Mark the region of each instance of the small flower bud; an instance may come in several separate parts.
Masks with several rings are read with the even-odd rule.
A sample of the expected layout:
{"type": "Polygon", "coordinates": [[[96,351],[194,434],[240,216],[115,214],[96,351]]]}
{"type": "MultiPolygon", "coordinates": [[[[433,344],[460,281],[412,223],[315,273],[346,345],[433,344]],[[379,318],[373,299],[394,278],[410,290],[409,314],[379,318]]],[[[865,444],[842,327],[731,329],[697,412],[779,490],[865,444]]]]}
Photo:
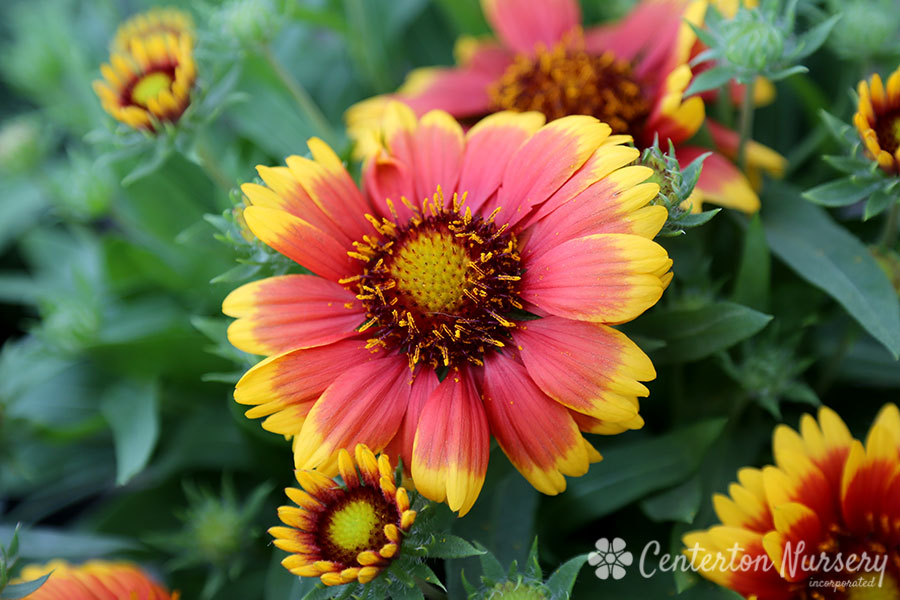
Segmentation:
{"type": "Polygon", "coordinates": [[[220,9],[213,14],[211,20],[212,30],[220,32],[223,38],[230,38],[230,43],[238,45],[250,45],[266,43],[273,38],[279,29],[280,18],[276,8],[271,0],[232,0],[222,5],[220,9]]]}
{"type": "Polygon", "coordinates": [[[764,20],[754,18],[754,14],[748,11],[741,11],[735,20],[730,23],[727,29],[727,44],[725,50],[725,55],[728,61],[735,65],[753,73],[763,71],[767,66],[780,60],[784,51],[784,35],[775,25],[764,20]]]}

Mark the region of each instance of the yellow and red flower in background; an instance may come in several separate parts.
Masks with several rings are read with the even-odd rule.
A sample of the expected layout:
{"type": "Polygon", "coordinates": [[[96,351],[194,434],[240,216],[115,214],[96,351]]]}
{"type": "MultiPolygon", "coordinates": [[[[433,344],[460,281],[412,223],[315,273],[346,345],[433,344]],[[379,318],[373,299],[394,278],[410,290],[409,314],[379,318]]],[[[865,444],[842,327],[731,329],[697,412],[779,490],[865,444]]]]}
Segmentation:
{"type": "Polygon", "coordinates": [[[102,79],[94,81],[93,87],[105,110],[117,120],[136,129],[155,132],[161,122],[175,123],[189,106],[197,73],[193,53],[193,34],[190,16],[179,11],[170,9],[152,11],[138,15],[122,25],[116,35],[109,63],[101,66],[102,79]]]}
{"type": "MultiPolygon", "coordinates": [[[[397,93],[365,100],[347,110],[348,131],[357,143],[357,155],[364,158],[379,150],[375,132],[389,98],[402,100],[420,115],[432,109],[444,110],[461,120],[475,119],[499,110],[540,111],[550,120],[566,115],[585,114],[609,123],[614,133],[631,135],[639,148],[650,146],[657,137],[664,148],[670,139],[676,146],[678,159],[685,166],[707,150],[688,142],[704,123],[705,109],[702,97],[683,97],[694,75],[688,62],[698,53],[696,36],[688,24],[702,25],[708,0],[643,0],[619,23],[582,30],[578,0],[481,0],[484,11],[499,39],[459,38],[456,48],[457,67],[416,69],[397,93]]],[[[748,212],[756,212],[760,202],[750,183],[726,156],[737,156],[738,135],[724,127],[712,124],[709,131],[718,151],[707,157],[694,199],[696,211],[704,200],[748,212]]],[[[748,165],[778,171],[784,166],[780,156],[757,143],[748,150],[748,165]]]]}
{"type": "Polygon", "coordinates": [[[651,361],[634,343],[610,325],[632,320],[658,301],[671,278],[671,259],[653,239],[668,217],[664,207],[647,205],[659,192],[648,167],[629,166],[640,154],[606,125],[589,116],[565,117],[545,125],[542,113],[496,112],[464,133],[458,122],[441,110],[417,118],[407,105],[395,101],[386,107],[378,152],[363,165],[363,191],[359,190],[335,153],[317,138],[309,141],[312,159],[290,156],[285,167],[257,167],[265,185],[244,184],[246,224],[260,240],[314,273],[267,278],[236,289],[223,302],[223,312],[237,318],[227,333],[232,344],[246,352],[269,356],[246,373],[236,386],[235,400],[251,407],[248,418],[266,417],[263,428],[294,437],[295,467],[336,473],[338,450],[360,444],[401,457],[419,492],[464,514],[472,507],[484,482],[492,434],[517,469],[539,490],[552,495],[565,489],[565,476],[581,476],[599,456],[581,432],[612,434],[643,426],[637,398],[649,394],[642,382],[656,377],[651,361]]]}
{"type": "Polygon", "coordinates": [[[193,40],[194,32],[194,25],[192,17],[187,13],[178,9],[169,7],[170,8],[154,8],[142,13],[137,14],[121,24],[117,30],[111,46],[113,51],[128,52],[132,41],[136,39],[145,39],[153,36],[170,34],[179,39],[185,36],[193,40]]]}
{"type": "Polygon", "coordinates": [[[893,175],[900,174],[900,67],[889,76],[885,85],[878,73],[874,74],[868,83],[864,80],[859,82],[858,89],[859,100],[857,110],[853,120],[869,156],[878,163],[882,170],[893,175]]]}
{"type": "Polygon", "coordinates": [[[292,554],[281,562],[294,575],[320,578],[323,583],[330,586],[354,582],[367,583],[380,574],[399,554],[403,539],[415,522],[416,511],[410,509],[410,501],[406,488],[396,486],[394,470],[388,457],[383,454],[378,457],[365,445],[359,443],[354,450],[354,458],[343,448],[338,455],[338,466],[343,485],[314,470],[297,470],[296,477],[302,489],[288,488],[285,493],[298,505],[280,507],[278,513],[285,526],[271,527],[269,532],[275,539],[274,545],[292,554]]]}
{"type": "Polygon", "coordinates": [[[37,590],[25,597],[28,600],[54,600],[58,599],[73,600],[178,600],[179,596],[177,592],[170,592],[151,578],[135,564],[124,562],[115,562],[96,560],[75,566],[61,560],[55,560],[43,565],[28,565],[22,569],[19,580],[28,581],[38,579],[48,573],[52,573],[45,583],[37,590]]]}
{"type": "Polygon", "coordinates": [[[865,445],[854,438],[838,415],[828,408],[820,409],[818,421],[808,414],[801,420],[799,433],[784,425],[775,430],[773,445],[776,466],[742,469],[727,496],[717,495],[713,501],[721,525],[683,537],[687,549],[702,548],[693,560],[696,567],[709,555],[708,568],[700,570],[704,576],[749,598],[760,600],[887,600],[900,597],[900,411],[892,404],[884,407],[871,427],[865,445]],[[863,553],[886,562],[883,582],[880,572],[859,572],[847,561],[851,556],[862,557],[863,553]],[[833,561],[840,555],[847,571],[823,570],[823,557],[833,561]],[[736,543],[740,549],[732,562],[712,566],[716,556],[730,557],[736,543]],[[727,569],[724,564],[737,565],[743,560],[746,565],[768,564],[770,568],[727,569]],[[873,576],[881,586],[853,586],[860,577],[873,582],[873,576]]]}

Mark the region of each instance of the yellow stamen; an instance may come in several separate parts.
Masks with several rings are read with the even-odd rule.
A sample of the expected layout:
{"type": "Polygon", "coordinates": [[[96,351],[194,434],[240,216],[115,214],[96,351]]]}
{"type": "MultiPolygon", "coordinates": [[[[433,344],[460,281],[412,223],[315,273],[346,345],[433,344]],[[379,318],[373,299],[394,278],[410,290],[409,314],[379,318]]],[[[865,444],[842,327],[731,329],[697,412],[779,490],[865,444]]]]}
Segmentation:
{"type": "Polygon", "coordinates": [[[569,115],[592,115],[609,124],[614,133],[632,133],[642,125],[650,108],[640,85],[633,76],[629,62],[617,59],[610,51],[599,56],[586,53],[580,32],[566,37],[551,49],[539,46],[535,55],[519,55],[501,78],[489,87],[493,110],[540,111],[550,120],[569,115]]]}

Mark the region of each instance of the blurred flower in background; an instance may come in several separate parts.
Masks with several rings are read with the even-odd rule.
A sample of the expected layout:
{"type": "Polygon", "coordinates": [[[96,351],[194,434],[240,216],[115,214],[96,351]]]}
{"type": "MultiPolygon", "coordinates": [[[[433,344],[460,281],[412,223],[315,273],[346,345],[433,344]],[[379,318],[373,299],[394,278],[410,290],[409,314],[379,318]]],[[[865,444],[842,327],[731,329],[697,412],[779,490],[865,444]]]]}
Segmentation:
{"type": "Polygon", "coordinates": [[[172,34],[157,34],[146,37],[130,38],[127,52],[114,51],[110,58],[110,63],[102,65],[103,80],[95,81],[94,88],[106,111],[116,119],[134,128],[155,132],[161,122],[175,123],[190,103],[190,96],[197,74],[192,52],[192,40],[187,35],[179,38],[172,34]]]}
{"type": "MultiPolygon", "coordinates": [[[[442,109],[465,122],[499,110],[540,111],[550,120],[567,115],[591,115],[611,125],[614,134],[630,134],[639,148],[651,147],[655,141],[675,143],[679,160],[684,167],[708,150],[687,141],[705,124],[704,100],[698,96],[686,97],[685,93],[694,76],[689,62],[696,54],[697,37],[689,25],[702,26],[707,4],[704,0],[645,0],[637,4],[620,22],[582,30],[580,9],[576,0],[482,0],[483,9],[499,40],[463,36],[456,43],[457,68],[424,68],[413,71],[396,94],[372,98],[349,108],[346,114],[349,135],[357,142],[356,154],[365,157],[378,150],[372,132],[382,117],[385,104],[391,97],[407,103],[419,115],[431,109],[442,109]]],[[[743,174],[716,149],[736,158],[738,135],[717,124],[713,137],[716,144],[701,173],[694,201],[698,212],[703,200],[751,213],[759,208],[759,198],[743,174]]],[[[756,143],[753,158],[760,158],[759,166],[777,173],[783,166],[774,153],[756,143]]]]}
{"type": "Polygon", "coordinates": [[[882,169],[889,174],[895,175],[900,174],[900,67],[887,78],[886,85],[878,73],[874,74],[869,81],[860,81],[857,88],[859,99],[853,121],[869,157],[877,162],[882,169]]]}
{"type": "Polygon", "coordinates": [[[179,600],[179,592],[170,592],[159,584],[135,564],[124,562],[92,561],[79,565],[73,565],[64,561],[56,560],[43,565],[28,565],[22,569],[21,578],[25,580],[35,579],[52,572],[48,580],[36,591],[25,597],[29,600],[52,600],[56,599],[77,600],[179,600]]]}
{"type": "Polygon", "coordinates": [[[131,43],[137,39],[145,40],[153,37],[171,35],[178,40],[185,38],[192,40],[194,36],[194,23],[190,14],[175,8],[153,8],[145,12],[140,13],[130,18],[119,27],[111,45],[112,51],[126,52],[130,51],[131,43]]]}

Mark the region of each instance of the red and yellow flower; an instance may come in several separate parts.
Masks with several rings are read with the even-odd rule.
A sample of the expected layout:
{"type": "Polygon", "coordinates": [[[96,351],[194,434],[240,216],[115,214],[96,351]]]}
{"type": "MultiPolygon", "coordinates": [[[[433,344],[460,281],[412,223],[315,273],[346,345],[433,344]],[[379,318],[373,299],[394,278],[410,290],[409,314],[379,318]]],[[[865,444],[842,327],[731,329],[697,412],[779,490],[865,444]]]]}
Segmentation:
{"type": "MultiPolygon", "coordinates": [[[[163,30],[157,32],[149,31],[129,33],[127,49],[115,49],[111,55],[109,64],[101,65],[102,80],[96,80],[93,86],[105,110],[117,120],[136,129],[156,131],[158,123],[176,122],[188,107],[197,72],[193,56],[193,39],[191,34],[186,32],[179,33],[163,30]]],[[[141,29],[136,25],[128,29],[141,29]]]]}
{"type": "Polygon", "coordinates": [[[566,117],[545,125],[542,114],[499,112],[466,131],[447,113],[435,110],[418,119],[407,105],[396,102],[386,107],[379,151],[365,163],[360,192],[334,152],[318,139],[308,141],[312,159],[291,156],[286,167],[257,167],[265,185],[246,184],[241,188],[251,204],[243,211],[246,224],[260,240],[314,273],[270,278],[245,285],[225,298],[223,312],[238,319],[228,328],[229,341],[240,349],[269,357],[248,371],[236,386],[235,400],[250,406],[249,418],[266,417],[263,428],[294,437],[295,467],[336,472],[338,451],[361,443],[402,458],[421,494],[465,514],[475,502],[486,475],[491,434],[521,473],[540,491],[553,495],[565,489],[564,475],[581,476],[599,456],[580,432],[613,434],[643,426],[637,403],[656,373],[646,354],[610,325],[630,321],[657,302],[671,278],[671,259],[652,239],[668,217],[664,207],[648,205],[659,192],[647,167],[629,166],[639,155],[626,136],[611,135],[610,127],[589,116],[566,117]]]}
{"type": "Polygon", "coordinates": [[[170,8],[155,8],[135,15],[120,25],[116,32],[112,45],[113,51],[128,52],[132,41],[136,39],[145,39],[159,35],[171,34],[178,39],[185,37],[193,40],[194,32],[193,20],[189,14],[178,9],[169,7],[170,8]]]}
{"type": "MultiPolygon", "coordinates": [[[[457,66],[449,68],[426,68],[413,71],[397,93],[365,100],[347,110],[348,131],[357,143],[357,156],[367,157],[379,149],[372,125],[379,123],[389,98],[402,100],[420,115],[432,109],[443,109],[462,121],[471,120],[501,110],[540,111],[550,120],[566,115],[587,114],[609,123],[615,134],[630,134],[640,149],[652,145],[657,137],[664,148],[669,140],[676,145],[678,159],[684,166],[708,150],[688,142],[704,123],[705,109],[701,96],[685,98],[684,94],[694,75],[688,61],[697,53],[697,38],[689,24],[702,25],[708,0],[642,0],[622,22],[582,30],[578,0],[482,0],[483,10],[499,39],[459,38],[456,48],[457,66]]],[[[726,156],[736,156],[738,136],[720,125],[710,132],[718,150],[706,160],[694,200],[696,211],[704,200],[752,213],[759,208],[759,199],[747,179],[726,156]]],[[[756,143],[748,151],[749,165],[777,171],[783,168],[783,158],[756,143]]]]}
{"type": "Polygon", "coordinates": [[[749,598],[760,600],[887,600],[900,597],[900,412],[894,404],[884,406],[871,428],[865,443],[855,440],[839,416],[827,407],[820,410],[818,421],[808,414],[801,420],[799,433],[784,425],[775,430],[773,445],[776,466],[742,469],[727,496],[717,495],[713,500],[721,525],[684,536],[688,554],[699,548],[692,562],[699,567],[707,556],[707,567],[699,570],[704,576],[749,598]],[[864,565],[877,568],[876,557],[885,564],[884,577],[864,565]],[[877,581],[881,587],[854,585],[861,578],[868,582],[877,581]],[[840,556],[844,570],[826,569],[824,565],[835,565],[840,556]],[[767,568],[732,568],[742,562],[747,565],[767,565],[767,568]],[[713,561],[720,556],[728,557],[716,567],[713,561]],[[859,562],[864,554],[870,558],[869,563],[859,562]],[[734,558],[730,558],[736,543],[739,548],[734,558]]]}
{"type": "Polygon", "coordinates": [[[858,94],[859,98],[857,110],[853,120],[868,154],[886,173],[894,175],[900,174],[900,67],[887,80],[887,85],[884,84],[878,73],[874,74],[868,83],[864,80],[858,83],[858,94]]]}
{"type": "Polygon", "coordinates": [[[337,455],[342,484],[314,470],[297,470],[296,477],[302,489],[288,488],[285,493],[298,506],[280,506],[278,514],[285,526],[271,527],[269,532],[275,539],[274,545],[292,554],[281,562],[295,576],[319,577],[324,584],[331,586],[357,581],[364,584],[375,578],[399,555],[403,538],[411,529],[417,513],[411,509],[407,489],[396,486],[394,470],[387,456],[383,454],[378,457],[365,445],[359,443],[354,450],[355,460],[343,448],[337,455]]]}
{"type": "Polygon", "coordinates": [[[53,600],[63,598],[67,600],[178,600],[179,596],[177,592],[170,592],[157,583],[135,564],[124,562],[113,562],[97,560],[75,566],[61,560],[55,560],[43,565],[30,565],[23,568],[20,577],[20,581],[31,581],[52,573],[46,582],[37,590],[25,597],[28,600],[53,600]]]}

